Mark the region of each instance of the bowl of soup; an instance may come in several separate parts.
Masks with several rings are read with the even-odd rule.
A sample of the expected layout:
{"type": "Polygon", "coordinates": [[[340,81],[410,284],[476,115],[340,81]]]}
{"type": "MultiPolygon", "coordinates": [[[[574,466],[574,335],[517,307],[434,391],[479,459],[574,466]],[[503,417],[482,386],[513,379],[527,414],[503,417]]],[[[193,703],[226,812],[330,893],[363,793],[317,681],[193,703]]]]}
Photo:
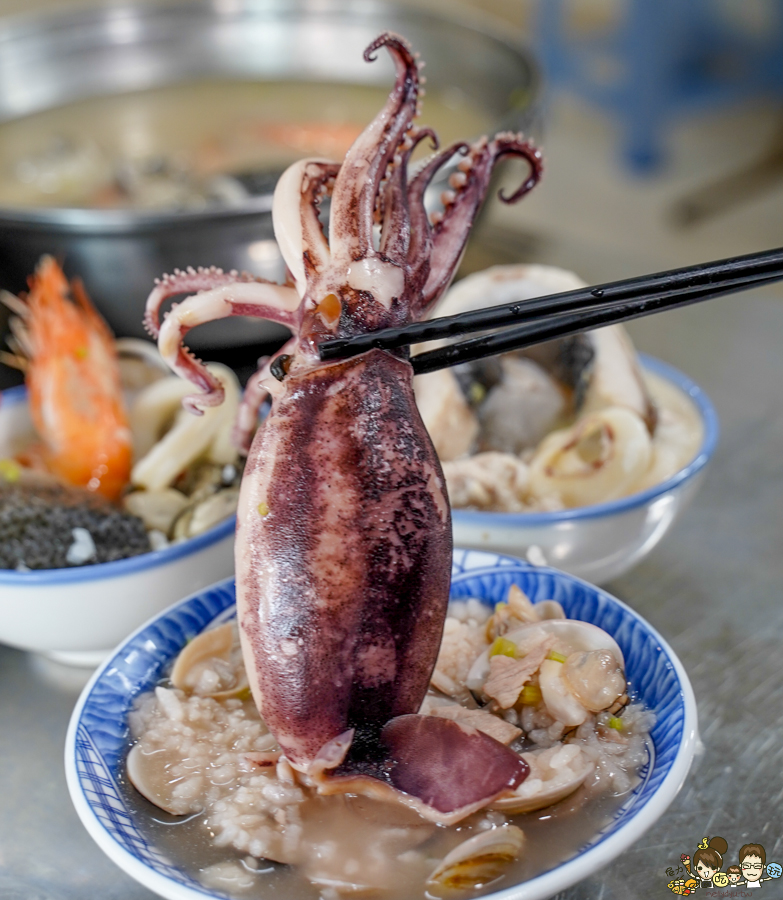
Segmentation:
{"type": "MultiPolygon", "coordinates": [[[[307,779],[291,775],[239,681],[230,684],[223,667],[230,657],[235,594],[230,580],[203,590],[155,617],[124,642],[94,676],[74,710],[66,742],[66,771],[71,798],[87,831],[114,862],[143,885],[165,897],[300,897],[316,890],[340,892],[374,884],[372,873],[385,872],[378,897],[493,896],[522,900],[549,897],[603,867],[638,838],[661,815],[681,787],[690,766],[697,741],[696,708],[688,677],[664,639],[631,609],[603,591],[569,575],[496,554],[459,550],[454,552],[450,606],[441,653],[422,714],[451,717],[460,704],[444,694],[446,670],[456,677],[449,657],[456,653],[470,678],[491,650],[486,631],[505,615],[528,617],[526,628],[585,629],[623,663],[623,696],[575,729],[555,726],[541,711],[542,695],[518,702],[502,719],[514,734],[497,736],[545,767],[531,769],[525,796],[534,796],[554,768],[576,769],[580,752],[589,756],[586,770],[565,791],[550,790],[548,800],[525,805],[518,787],[512,810],[501,800],[446,827],[436,826],[408,809],[367,799],[319,797],[307,779]],[[468,892],[445,886],[438,876],[466,840],[500,845],[499,868],[468,873],[468,892]],[[169,760],[168,784],[139,793],[137,755],[156,743],[146,761],[169,760]],[[203,664],[211,653],[222,658],[185,685],[180,680],[183,647],[203,664]],[[212,636],[226,647],[203,652],[201,642],[212,636]],[[211,721],[217,722],[215,753],[209,749],[211,721]]],[[[475,708],[487,698],[474,683],[466,714],[490,715],[475,708]]],[[[519,635],[519,629],[506,632],[505,642],[519,635]]]]}
{"type": "MultiPolygon", "coordinates": [[[[415,381],[418,405],[443,464],[452,507],[454,538],[457,545],[525,556],[532,562],[550,565],[597,583],[604,583],[630,570],[660,542],[696,494],[718,440],[718,417],[705,391],[689,377],[660,359],[637,353],[622,326],[613,326],[509,354],[418,377],[415,381]]],[[[582,288],[585,284],[569,271],[538,265],[495,266],[458,282],[440,303],[437,316],[582,288]]]]}
{"type": "MultiPolygon", "coordinates": [[[[67,273],[78,273],[116,334],[142,337],[143,302],[160,273],[200,265],[242,270],[279,282],[286,272],[274,238],[271,220],[272,192],[279,172],[304,155],[339,159],[385,100],[394,69],[384,53],[370,66],[361,59],[364,48],[385,29],[406,35],[427,61],[426,119],[445,143],[502,129],[526,130],[532,121],[539,80],[535,66],[515,35],[494,29],[485,21],[382,2],[358,5],[332,0],[317,4],[281,1],[228,3],[204,2],[138,3],[45,13],[9,19],[0,24],[0,64],[5,74],[0,89],[0,286],[16,292],[25,288],[27,274],[44,252],[63,258],[67,273]]],[[[282,338],[286,331],[267,322],[226,320],[205,326],[192,336],[197,348],[245,344],[282,338]]]]}
{"type": "MultiPolygon", "coordinates": [[[[133,629],[183,595],[234,573],[235,512],[242,465],[228,440],[232,417],[230,408],[223,427],[178,411],[185,383],[175,376],[163,374],[160,360],[153,366],[142,364],[141,384],[130,386],[132,368],[123,368],[135,462],[125,491],[115,502],[65,482],[39,467],[25,465],[34,461],[42,440],[34,428],[27,388],[20,386],[0,392],[0,643],[42,654],[67,664],[94,667],[133,629]],[[215,439],[224,449],[215,453],[215,439]]],[[[234,375],[221,367],[221,375],[234,399],[228,404],[236,409],[240,389],[234,375]]],[[[148,344],[147,356],[157,360],[155,348],[148,344]]],[[[138,342],[127,339],[133,350],[138,342]]]]}

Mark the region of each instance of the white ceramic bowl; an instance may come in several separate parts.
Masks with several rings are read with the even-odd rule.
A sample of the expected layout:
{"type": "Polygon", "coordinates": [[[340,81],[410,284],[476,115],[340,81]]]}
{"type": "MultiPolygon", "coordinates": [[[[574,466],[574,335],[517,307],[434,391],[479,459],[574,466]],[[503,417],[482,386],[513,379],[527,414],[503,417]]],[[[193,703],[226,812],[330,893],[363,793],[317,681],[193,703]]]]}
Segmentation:
{"type": "Polygon", "coordinates": [[[455,545],[527,557],[531,562],[550,565],[597,584],[602,584],[625,573],[645,557],[660,541],[695,494],[702,480],[705,467],[716,447],[719,432],[717,415],[705,392],[686,376],[671,366],[647,355],[639,355],[644,369],[664,379],[682,391],[694,404],[702,421],[704,438],[694,459],[665,482],[631,496],[593,506],[542,513],[499,513],[464,510],[452,510],[455,545]]]}
{"type": "MultiPolygon", "coordinates": [[[[529,880],[512,886],[503,885],[489,896],[494,900],[542,900],[602,869],[640,837],[660,817],[680,789],[691,764],[698,737],[696,705],[686,673],[670,647],[656,631],[628,606],[592,585],[559,571],[536,567],[512,558],[474,551],[455,550],[452,577],[451,599],[475,597],[490,605],[506,598],[509,586],[516,583],[534,601],[558,599],[569,616],[601,626],[615,638],[624,654],[628,679],[636,695],[658,717],[651,734],[654,746],[637,787],[597,834],[571,858],[529,880]]],[[[201,900],[205,897],[224,897],[203,887],[157,847],[142,818],[150,814],[131,804],[121,784],[128,747],[126,716],[136,695],[153,689],[186,642],[214,622],[224,621],[234,615],[234,584],[228,580],[185,599],[146,624],[124,642],[94,675],[75,707],[66,738],[65,763],[68,786],[76,811],[95,842],[119,867],[149,889],[170,900],[201,900]]],[[[274,882],[263,896],[267,900],[274,897],[274,882]]]]}
{"type": "MultiPolygon", "coordinates": [[[[43,653],[67,664],[95,666],[125,637],[142,623],[180,598],[232,574],[235,518],[231,517],[198,537],[152,552],[113,562],[61,569],[20,572],[0,569],[0,642],[25,650],[43,653]]],[[[0,401],[0,459],[10,454],[15,438],[32,432],[24,387],[3,391],[0,401]]]]}

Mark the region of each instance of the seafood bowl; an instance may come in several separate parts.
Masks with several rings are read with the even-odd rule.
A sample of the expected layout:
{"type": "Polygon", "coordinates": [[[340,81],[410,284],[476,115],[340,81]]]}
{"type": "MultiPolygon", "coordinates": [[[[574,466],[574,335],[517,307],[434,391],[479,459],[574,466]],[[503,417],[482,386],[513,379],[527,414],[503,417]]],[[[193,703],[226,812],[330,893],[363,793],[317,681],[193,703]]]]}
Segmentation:
{"type": "MultiPolygon", "coordinates": [[[[63,663],[80,666],[95,666],[126,636],[143,622],[183,596],[232,574],[235,516],[231,516],[198,536],[154,551],[116,561],[59,569],[28,571],[0,570],[0,641],[20,649],[45,654],[63,663]]],[[[6,455],[8,440],[31,429],[25,387],[17,387],[3,392],[0,401],[0,457],[6,455]]]]}
{"type": "Polygon", "coordinates": [[[647,556],[660,541],[696,493],[702,481],[705,468],[715,450],[719,431],[717,414],[705,392],[687,376],[660,360],[640,353],[640,361],[644,370],[666,381],[691,400],[703,425],[703,438],[696,456],[668,479],[641,492],[604,503],[564,510],[530,513],[489,512],[453,508],[452,515],[455,545],[524,556],[536,564],[550,565],[596,584],[603,584],[625,573],[647,556]]]}
{"type": "MultiPolygon", "coordinates": [[[[521,588],[533,602],[554,598],[561,603],[567,615],[602,627],[614,637],[625,655],[627,676],[634,693],[657,718],[651,734],[653,744],[638,783],[588,839],[566,852],[564,858],[542,873],[512,885],[505,879],[497,883],[491,896],[508,900],[531,900],[548,897],[604,867],[644,833],[665,810],[679,790],[689,770],[698,738],[695,700],[684,668],[663,639],[633,610],[600,589],[564,573],[548,568],[537,568],[516,559],[478,551],[456,550],[453,558],[451,600],[475,598],[490,606],[503,599],[512,584],[521,588]]],[[[125,760],[129,747],[126,719],[136,696],[155,687],[183,646],[207,627],[235,617],[234,582],[227,580],[197,593],[161,613],[128,638],[98,670],[82,694],[71,719],[65,747],[66,774],[72,801],[85,827],[102,850],[125,872],[163,897],[180,899],[227,896],[207,889],[194,877],[199,873],[179,867],[146,826],[154,808],[135,798],[124,779],[125,760]]],[[[273,896],[262,891],[253,896],[273,896]]]]}

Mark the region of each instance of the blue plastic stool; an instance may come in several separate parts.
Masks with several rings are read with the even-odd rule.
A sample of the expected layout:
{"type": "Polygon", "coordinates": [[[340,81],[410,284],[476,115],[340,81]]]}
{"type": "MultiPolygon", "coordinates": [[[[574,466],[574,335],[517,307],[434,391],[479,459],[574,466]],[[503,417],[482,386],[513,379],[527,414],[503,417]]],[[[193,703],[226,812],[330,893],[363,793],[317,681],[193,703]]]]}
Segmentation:
{"type": "Polygon", "coordinates": [[[570,4],[565,0],[538,0],[536,27],[539,53],[550,84],[568,89],[614,114],[623,127],[622,155],[631,169],[641,174],[657,168],[664,159],[665,129],[672,119],[687,113],[726,106],[751,96],[783,94],[783,0],[767,0],[766,6],[754,6],[766,16],[761,28],[748,28],[741,18],[743,0],[626,0],[621,18],[605,31],[583,37],[569,36],[570,4]]]}

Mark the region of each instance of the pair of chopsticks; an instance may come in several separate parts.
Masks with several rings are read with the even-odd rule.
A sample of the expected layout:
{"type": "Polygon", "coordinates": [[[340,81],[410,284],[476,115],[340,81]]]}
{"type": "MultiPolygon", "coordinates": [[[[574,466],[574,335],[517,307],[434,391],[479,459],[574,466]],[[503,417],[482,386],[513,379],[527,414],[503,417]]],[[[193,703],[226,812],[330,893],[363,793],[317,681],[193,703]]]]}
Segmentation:
{"type": "Polygon", "coordinates": [[[771,283],[783,279],[783,248],[771,250],[516,302],[346,338],[326,341],[319,345],[320,358],[326,360],[351,357],[375,348],[391,350],[422,342],[458,337],[495,328],[503,330],[417,354],[410,359],[415,374],[421,374],[600,327],[627,321],[667,309],[677,308],[771,283]]]}

